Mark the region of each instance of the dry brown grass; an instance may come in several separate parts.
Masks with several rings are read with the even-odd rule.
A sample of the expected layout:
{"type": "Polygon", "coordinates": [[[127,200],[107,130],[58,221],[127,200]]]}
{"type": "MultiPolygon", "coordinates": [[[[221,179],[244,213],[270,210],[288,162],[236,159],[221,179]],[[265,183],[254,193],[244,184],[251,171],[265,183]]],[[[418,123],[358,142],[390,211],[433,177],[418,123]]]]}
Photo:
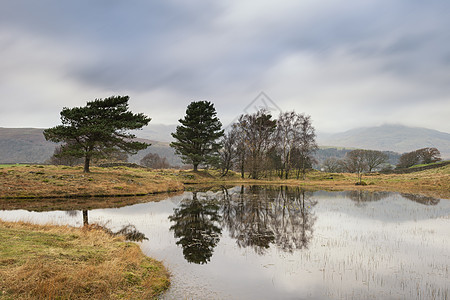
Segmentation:
{"type": "Polygon", "coordinates": [[[408,174],[382,174],[376,173],[364,175],[363,180],[368,184],[365,186],[358,186],[354,184],[358,181],[356,174],[344,173],[327,173],[316,171],[308,172],[306,180],[298,180],[296,179],[282,180],[277,177],[265,178],[257,180],[247,179],[241,179],[237,174],[231,175],[226,178],[211,178],[191,172],[184,175],[182,177],[190,176],[183,182],[191,184],[196,183],[205,186],[213,184],[234,185],[242,184],[251,185],[269,185],[278,184],[294,186],[301,186],[308,189],[337,191],[352,190],[387,191],[392,191],[408,193],[421,194],[439,198],[450,199],[450,165],[442,167],[408,174]]]}
{"type": "Polygon", "coordinates": [[[107,168],[91,167],[91,173],[83,173],[81,167],[41,166],[5,166],[0,168],[0,198],[65,197],[85,196],[144,195],[151,193],[157,193],[171,191],[178,191],[183,189],[183,184],[171,177],[161,176],[158,172],[147,169],[135,169],[123,167],[107,168]]]}
{"type": "MultiPolygon", "coordinates": [[[[92,168],[92,173],[86,174],[82,173],[81,167],[29,166],[14,166],[0,167],[0,199],[4,198],[0,202],[4,206],[8,202],[5,198],[57,197],[106,196],[143,195],[168,191],[181,191],[186,186],[193,185],[197,186],[255,184],[279,184],[301,186],[311,189],[338,190],[362,190],[393,191],[422,194],[435,197],[450,198],[450,165],[439,168],[407,174],[376,174],[364,175],[363,180],[369,185],[365,186],[355,186],[357,179],[355,174],[333,174],[314,171],[308,173],[306,180],[298,180],[294,179],[284,180],[274,177],[257,180],[241,179],[239,175],[233,172],[225,177],[220,177],[217,171],[202,171],[198,172],[177,170],[162,170],[132,169],[123,167],[109,168],[92,168]]],[[[91,199],[85,204],[96,202],[91,199]]],[[[28,203],[28,199],[21,204],[28,203]]]]}
{"type": "Polygon", "coordinates": [[[169,287],[169,275],[162,264],[143,255],[138,245],[124,241],[123,237],[114,237],[95,227],[74,228],[57,226],[43,226],[20,223],[9,223],[0,221],[0,235],[2,242],[0,246],[0,299],[146,299],[154,297],[169,287]]]}

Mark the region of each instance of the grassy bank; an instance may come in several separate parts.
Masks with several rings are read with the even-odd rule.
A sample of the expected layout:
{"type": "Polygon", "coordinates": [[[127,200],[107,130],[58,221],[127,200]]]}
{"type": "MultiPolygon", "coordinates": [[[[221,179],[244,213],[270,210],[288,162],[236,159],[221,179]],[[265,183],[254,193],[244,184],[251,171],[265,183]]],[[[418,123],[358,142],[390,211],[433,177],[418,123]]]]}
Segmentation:
{"type": "Polygon", "coordinates": [[[173,178],[165,176],[147,169],[135,169],[123,167],[105,168],[91,167],[91,173],[82,173],[82,167],[50,166],[13,165],[0,167],[0,198],[32,198],[38,197],[42,198],[55,197],[124,196],[144,195],[154,193],[183,190],[183,184],[179,181],[173,178]]]}
{"type": "Polygon", "coordinates": [[[138,245],[134,243],[125,242],[123,237],[113,237],[102,230],[93,227],[75,228],[56,226],[41,226],[22,223],[9,223],[0,221],[0,292],[0,299],[123,299],[145,299],[154,297],[167,289],[170,283],[168,274],[164,267],[161,263],[147,257],[142,253],[138,245]]]}
{"type": "MultiPolygon", "coordinates": [[[[342,173],[337,174],[314,171],[309,172],[305,180],[290,179],[282,180],[277,177],[265,178],[254,180],[246,178],[242,180],[239,175],[233,172],[225,177],[220,177],[219,172],[215,170],[195,172],[191,171],[135,169],[123,167],[107,168],[92,168],[92,173],[84,174],[80,168],[48,166],[5,166],[0,168],[0,203],[8,208],[8,201],[16,204],[18,200],[7,200],[6,198],[15,199],[37,197],[58,197],[143,195],[168,191],[180,191],[191,186],[257,184],[280,184],[300,186],[309,189],[340,190],[356,190],[393,191],[422,194],[435,197],[450,199],[450,164],[439,168],[404,174],[381,174],[375,173],[364,175],[363,180],[368,184],[364,186],[354,186],[358,180],[356,174],[342,173]]],[[[96,202],[91,199],[82,200],[70,201],[70,203],[83,202],[87,205],[96,202]]],[[[99,203],[106,202],[106,200],[98,200],[99,203]]],[[[128,203],[125,199],[119,202],[128,203]]],[[[29,202],[24,200],[22,204],[29,202]]]]}
{"type": "Polygon", "coordinates": [[[442,167],[428,170],[405,174],[387,174],[373,173],[363,175],[362,180],[368,185],[362,186],[358,186],[354,184],[358,181],[356,174],[344,173],[328,173],[316,171],[312,171],[308,172],[305,180],[290,179],[286,180],[279,179],[278,177],[265,178],[257,180],[247,179],[241,179],[237,174],[233,174],[225,178],[219,178],[215,172],[199,172],[198,174],[190,173],[190,178],[185,177],[184,182],[189,185],[200,184],[205,186],[221,184],[226,185],[249,184],[266,185],[279,184],[304,187],[305,189],[338,191],[353,190],[386,191],[391,191],[418,194],[439,198],[450,199],[450,164],[442,167]]]}

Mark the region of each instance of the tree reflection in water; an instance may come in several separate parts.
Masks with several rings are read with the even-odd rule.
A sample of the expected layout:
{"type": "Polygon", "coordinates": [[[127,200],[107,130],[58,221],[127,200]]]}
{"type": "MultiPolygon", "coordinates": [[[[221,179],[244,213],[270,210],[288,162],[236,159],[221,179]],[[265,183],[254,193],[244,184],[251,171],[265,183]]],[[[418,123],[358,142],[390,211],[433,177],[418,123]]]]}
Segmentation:
{"type": "Polygon", "coordinates": [[[391,192],[377,191],[372,191],[357,190],[353,191],[349,191],[345,192],[345,197],[349,198],[355,202],[357,206],[365,206],[368,202],[372,202],[381,200],[386,198],[390,196],[391,192]]]}
{"type": "Polygon", "coordinates": [[[437,205],[440,201],[440,199],[428,196],[415,194],[402,193],[401,195],[405,198],[406,198],[412,201],[425,205],[437,205]]]}
{"type": "Polygon", "coordinates": [[[221,217],[219,214],[219,206],[215,200],[199,200],[197,196],[197,192],[193,192],[192,200],[187,198],[182,201],[178,208],[174,209],[174,213],[168,218],[175,224],[169,228],[174,231],[175,238],[178,238],[177,245],[181,245],[183,249],[183,254],[186,260],[193,263],[202,264],[209,262],[215,247],[219,242],[222,230],[220,226],[221,217]]]}
{"type": "Polygon", "coordinates": [[[271,208],[269,202],[265,201],[264,189],[256,186],[252,186],[248,188],[241,187],[240,193],[231,195],[224,190],[225,199],[222,203],[222,208],[224,224],[227,228],[231,237],[235,239],[239,247],[253,247],[256,253],[263,254],[265,250],[269,248],[271,243],[275,240],[274,233],[269,224],[269,217],[271,208]]]}
{"type": "Polygon", "coordinates": [[[240,193],[230,194],[224,188],[224,196],[222,208],[223,216],[223,224],[227,227],[231,237],[237,239],[237,244],[241,247],[252,247],[257,254],[264,254],[271,244],[275,244],[280,249],[287,252],[292,252],[296,249],[306,248],[313,235],[313,226],[316,218],[312,212],[312,209],[318,202],[311,200],[312,193],[297,187],[292,188],[283,186],[275,188],[252,186],[247,188],[241,187],[240,193]]]}
{"type": "MultiPolygon", "coordinates": [[[[388,197],[392,194],[391,192],[379,191],[370,191],[358,190],[356,191],[349,191],[345,192],[345,196],[356,202],[356,206],[363,206],[367,204],[367,202],[379,201],[388,197]]],[[[405,193],[401,193],[401,196],[412,201],[425,205],[437,205],[440,201],[440,199],[428,196],[422,195],[405,193]]]]}
{"type": "MultiPolygon", "coordinates": [[[[146,238],[145,234],[137,230],[135,226],[131,224],[125,225],[118,231],[114,232],[105,226],[98,224],[90,224],[98,228],[100,228],[106,232],[114,236],[121,235],[125,237],[127,241],[135,241],[140,242],[144,240],[148,240],[148,238],[146,238]]],[[[83,220],[83,226],[89,226],[88,210],[82,210],[83,220]]],[[[66,211],[67,214],[74,217],[78,215],[78,211],[73,210],[71,211],[66,211]]]]}
{"type": "Polygon", "coordinates": [[[298,187],[268,187],[252,186],[246,187],[242,186],[240,190],[223,188],[221,193],[216,193],[213,200],[209,196],[199,201],[197,193],[193,193],[193,199],[184,199],[179,206],[169,218],[174,223],[170,229],[174,231],[174,236],[178,239],[177,244],[182,246],[185,259],[190,262],[201,264],[209,262],[215,248],[219,242],[223,227],[227,229],[231,238],[235,239],[238,246],[242,248],[250,247],[258,254],[262,255],[273,245],[286,252],[292,252],[297,249],[307,248],[313,234],[313,226],[316,220],[312,209],[318,202],[311,199],[312,192],[308,192],[298,187]]]}
{"type": "Polygon", "coordinates": [[[292,188],[284,187],[280,187],[278,195],[274,200],[274,205],[275,210],[273,214],[275,222],[274,227],[276,231],[276,245],[284,251],[291,252],[296,249],[308,248],[307,247],[313,235],[313,226],[316,220],[316,216],[313,214],[312,209],[317,203],[317,201],[311,199],[312,193],[298,187],[292,188]]]}

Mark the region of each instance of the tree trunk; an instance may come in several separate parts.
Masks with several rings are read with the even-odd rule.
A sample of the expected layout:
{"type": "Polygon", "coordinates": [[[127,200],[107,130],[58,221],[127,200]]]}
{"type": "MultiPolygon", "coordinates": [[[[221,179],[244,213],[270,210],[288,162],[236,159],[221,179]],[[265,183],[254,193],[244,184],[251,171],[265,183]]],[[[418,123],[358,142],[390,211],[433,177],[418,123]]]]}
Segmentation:
{"type": "Polygon", "coordinates": [[[194,163],[193,165],[194,169],[194,172],[197,172],[198,170],[198,163],[194,163]]]}
{"type": "Polygon", "coordinates": [[[88,211],[86,210],[84,210],[82,211],[83,215],[83,225],[89,225],[88,220],[88,211]]]}
{"type": "Polygon", "coordinates": [[[90,158],[89,156],[85,156],[84,168],[84,172],[87,173],[91,172],[90,171],[89,166],[90,168],[90,158]]]}

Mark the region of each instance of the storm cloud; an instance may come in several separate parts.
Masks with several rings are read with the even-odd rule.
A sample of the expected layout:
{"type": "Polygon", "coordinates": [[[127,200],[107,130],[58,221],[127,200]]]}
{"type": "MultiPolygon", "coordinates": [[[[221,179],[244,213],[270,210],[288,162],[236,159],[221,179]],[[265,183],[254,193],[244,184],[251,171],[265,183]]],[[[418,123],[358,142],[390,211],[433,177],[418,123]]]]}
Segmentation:
{"type": "Polygon", "coordinates": [[[146,113],[157,123],[174,124],[183,115],[187,104],[193,100],[209,100],[214,102],[224,124],[233,120],[263,90],[281,109],[309,113],[319,131],[340,131],[355,127],[397,123],[413,126],[419,126],[450,132],[450,71],[450,17],[450,3],[446,1],[391,1],[383,0],[355,1],[330,0],[312,1],[231,1],[222,2],[202,1],[46,1],[20,0],[3,2],[0,6],[0,90],[2,97],[2,108],[0,112],[0,127],[49,127],[58,124],[60,108],[84,105],[86,101],[117,94],[130,95],[132,110],[146,113]]]}

